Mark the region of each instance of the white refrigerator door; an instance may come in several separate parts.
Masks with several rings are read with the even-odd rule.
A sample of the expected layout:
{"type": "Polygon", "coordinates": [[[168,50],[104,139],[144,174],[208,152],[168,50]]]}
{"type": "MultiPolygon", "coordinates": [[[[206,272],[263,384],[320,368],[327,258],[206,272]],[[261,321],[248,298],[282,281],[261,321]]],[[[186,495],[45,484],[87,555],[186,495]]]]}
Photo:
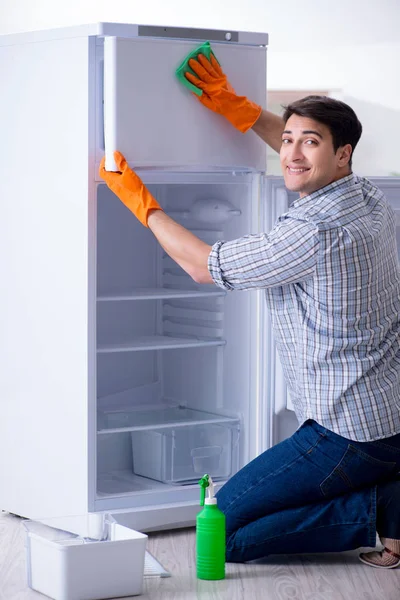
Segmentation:
{"type": "MultiPolygon", "coordinates": [[[[271,418],[261,423],[262,437],[265,449],[284,439],[293,433],[298,426],[297,420],[293,411],[293,405],[285,382],[279,357],[271,334],[266,336],[262,353],[263,364],[268,364],[268,368],[264,369],[264,375],[260,397],[265,399],[265,405],[262,411],[271,418]]],[[[269,231],[273,226],[280,215],[286,212],[292,202],[298,197],[297,193],[288,191],[285,186],[283,177],[266,177],[264,184],[263,204],[261,208],[261,221],[264,225],[265,231],[269,231]]],[[[400,261],[400,178],[392,177],[368,177],[369,180],[382,190],[395,211],[397,224],[397,241],[400,261]]],[[[268,315],[262,317],[265,322],[264,331],[270,331],[268,315]]]]}
{"type": "MultiPolygon", "coordinates": [[[[260,349],[261,363],[264,367],[260,381],[261,389],[259,398],[263,399],[261,411],[262,419],[260,423],[260,436],[264,450],[281,441],[292,434],[299,425],[293,411],[293,407],[284,378],[282,369],[271,329],[269,315],[266,309],[265,299],[263,294],[261,312],[261,325],[265,335],[260,349]]],[[[261,229],[267,232],[271,230],[279,216],[287,211],[290,204],[299,195],[286,189],[283,177],[268,176],[264,179],[261,196],[260,219],[261,229]]]]}
{"type": "Polygon", "coordinates": [[[397,226],[396,233],[397,244],[399,256],[400,261],[400,177],[369,177],[370,181],[380,188],[384,193],[387,199],[391,205],[394,210],[396,217],[396,222],[397,226]]]}
{"type": "MultiPolygon", "coordinates": [[[[114,150],[120,150],[131,165],[137,168],[144,167],[209,171],[225,169],[265,170],[266,152],[265,144],[250,131],[244,135],[236,130],[228,121],[201,105],[192,92],[181,84],[174,73],[189,52],[193,51],[201,42],[193,40],[106,37],[104,41],[104,135],[107,170],[115,170],[113,155],[114,150]]],[[[212,47],[231,83],[240,95],[245,95],[258,104],[265,106],[266,90],[266,46],[212,42],[212,47]]],[[[100,73],[103,48],[98,44],[96,51],[100,73]]],[[[98,138],[96,159],[98,163],[104,153],[98,138]]]]}

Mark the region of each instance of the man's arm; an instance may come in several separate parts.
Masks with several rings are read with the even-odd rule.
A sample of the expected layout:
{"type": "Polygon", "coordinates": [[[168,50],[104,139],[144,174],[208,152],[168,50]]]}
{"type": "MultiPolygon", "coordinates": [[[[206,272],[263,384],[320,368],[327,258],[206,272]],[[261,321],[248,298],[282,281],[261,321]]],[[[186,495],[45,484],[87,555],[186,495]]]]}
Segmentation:
{"type": "Polygon", "coordinates": [[[108,186],[125,205],[140,221],[143,225],[150,228],[160,244],[171,258],[176,262],[198,283],[214,283],[208,271],[208,258],[212,247],[202,241],[189,231],[165,214],[156,200],[137,175],[128,165],[123,155],[119,152],[115,152],[114,157],[118,170],[117,172],[110,172],[105,170],[105,158],[102,159],[99,171],[100,177],[106,182],[108,186]]]}
{"type": "Polygon", "coordinates": [[[284,122],[282,118],[266,110],[263,109],[259,117],[252,127],[252,130],[265,142],[274,150],[279,153],[282,143],[282,133],[284,129],[284,122]]]}
{"type": "Polygon", "coordinates": [[[201,96],[196,96],[197,100],[209,109],[225,117],[235,128],[245,134],[251,127],[255,133],[274,150],[279,153],[281,146],[281,136],[284,129],[284,122],[282,118],[262,108],[244,96],[238,96],[230,84],[219,63],[211,53],[210,61],[200,53],[196,60],[191,59],[188,64],[195,74],[189,72],[185,73],[186,78],[203,92],[201,96]]]}
{"type": "MultiPolygon", "coordinates": [[[[208,257],[212,248],[195,236],[189,231],[174,221],[163,212],[159,210],[151,210],[146,223],[168,255],[176,262],[198,283],[213,283],[208,267],[208,257]]],[[[282,133],[284,129],[284,123],[282,118],[264,109],[252,128],[257,135],[271,147],[279,153],[281,145],[282,133]]]]}
{"type": "Polygon", "coordinates": [[[211,251],[211,246],[202,241],[189,231],[172,219],[161,210],[151,210],[148,216],[147,225],[168,255],[176,262],[198,283],[214,283],[208,270],[208,257],[211,251]]]}

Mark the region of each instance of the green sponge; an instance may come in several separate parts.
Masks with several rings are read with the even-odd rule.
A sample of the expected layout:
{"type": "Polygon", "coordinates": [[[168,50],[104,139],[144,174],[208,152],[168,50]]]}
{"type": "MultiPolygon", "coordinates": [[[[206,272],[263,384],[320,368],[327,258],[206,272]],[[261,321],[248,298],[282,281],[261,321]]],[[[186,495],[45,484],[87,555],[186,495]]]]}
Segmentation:
{"type": "Polygon", "coordinates": [[[185,72],[189,72],[196,76],[197,76],[189,66],[188,63],[190,59],[195,58],[200,54],[203,54],[209,60],[212,53],[215,59],[215,55],[212,51],[211,47],[210,42],[207,41],[188,54],[184,60],[181,64],[176,70],[176,74],[180,82],[189,89],[200,97],[204,92],[191,83],[185,76],[185,72]]]}

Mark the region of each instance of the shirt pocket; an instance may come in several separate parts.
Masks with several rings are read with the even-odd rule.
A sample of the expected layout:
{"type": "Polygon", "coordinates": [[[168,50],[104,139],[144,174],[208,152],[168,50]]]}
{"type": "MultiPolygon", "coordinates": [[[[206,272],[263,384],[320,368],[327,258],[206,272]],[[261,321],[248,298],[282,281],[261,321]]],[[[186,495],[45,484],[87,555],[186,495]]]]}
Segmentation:
{"type": "Polygon", "coordinates": [[[374,485],[378,482],[388,478],[392,473],[393,475],[398,471],[397,462],[388,462],[377,459],[365,453],[350,443],[340,461],[330,474],[324,479],[320,485],[321,492],[326,497],[332,497],[353,491],[357,489],[374,485]]]}

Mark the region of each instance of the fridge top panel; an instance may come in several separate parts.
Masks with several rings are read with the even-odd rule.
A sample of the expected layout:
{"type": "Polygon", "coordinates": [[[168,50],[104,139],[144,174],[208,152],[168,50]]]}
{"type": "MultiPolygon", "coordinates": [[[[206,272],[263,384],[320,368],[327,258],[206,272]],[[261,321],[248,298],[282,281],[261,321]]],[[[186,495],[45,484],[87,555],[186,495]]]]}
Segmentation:
{"type": "Polygon", "coordinates": [[[158,26],[133,24],[101,22],[76,26],[12,34],[0,36],[0,46],[29,43],[57,39],[96,36],[101,37],[112,36],[124,38],[135,38],[140,37],[197,40],[207,39],[214,42],[259,46],[268,46],[268,34],[259,32],[243,32],[228,30],[203,29],[165,26],[158,26]]]}
{"type": "Polygon", "coordinates": [[[196,28],[168,27],[140,25],[138,27],[138,36],[148,37],[167,38],[194,40],[202,40],[206,39],[210,41],[219,42],[236,43],[248,45],[264,46],[268,46],[268,34],[264,33],[248,32],[241,32],[229,30],[200,29],[196,28]]]}

